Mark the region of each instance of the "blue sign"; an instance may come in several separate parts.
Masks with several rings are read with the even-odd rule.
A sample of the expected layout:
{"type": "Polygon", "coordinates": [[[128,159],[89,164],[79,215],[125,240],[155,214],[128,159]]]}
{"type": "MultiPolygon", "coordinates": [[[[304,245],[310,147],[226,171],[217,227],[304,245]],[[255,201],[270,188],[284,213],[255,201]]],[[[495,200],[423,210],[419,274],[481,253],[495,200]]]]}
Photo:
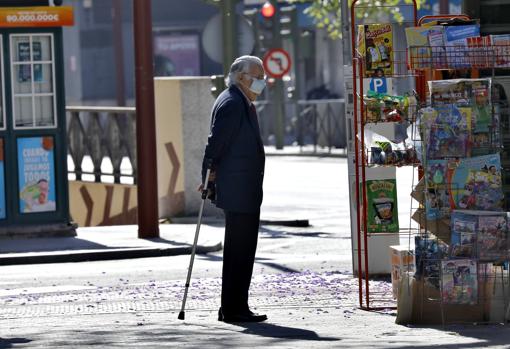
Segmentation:
{"type": "Polygon", "coordinates": [[[386,78],[384,77],[380,77],[376,78],[373,78],[370,80],[369,87],[370,90],[378,93],[387,93],[388,91],[386,78]]]}
{"type": "Polygon", "coordinates": [[[5,188],[4,167],[4,154],[3,143],[3,139],[0,139],[0,219],[5,219],[6,217],[5,188]]]}
{"type": "Polygon", "coordinates": [[[47,212],[56,210],[54,156],[54,141],[53,137],[29,137],[17,139],[18,157],[18,170],[19,192],[20,198],[19,205],[20,213],[47,212]]]}

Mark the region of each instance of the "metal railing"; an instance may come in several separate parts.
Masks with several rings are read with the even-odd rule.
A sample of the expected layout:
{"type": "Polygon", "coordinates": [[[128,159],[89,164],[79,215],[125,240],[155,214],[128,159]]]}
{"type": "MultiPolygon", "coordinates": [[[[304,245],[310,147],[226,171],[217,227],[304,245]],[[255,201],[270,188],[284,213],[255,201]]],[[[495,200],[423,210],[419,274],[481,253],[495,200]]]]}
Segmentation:
{"type": "Polygon", "coordinates": [[[73,164],[69,166],[69,173],[75,176],[76,180],[82,180],[84,176],[93,176],[95,182],[102,182],[102,176],[113,176],[113,183],[121,183],[121,177],[130,177],[132,183],[136,183],[136,175],[137,171],[136,164],[136,109],[128,107],[102,107],[66,106],[67,120],[68,154],[73,164]],[[103,162],[108,158],[111,162],[112,171],[105,170],[103,162]],[[88,157],[91,161],[92,165],[83,166],[84,160],[88,157]]]}
{"type": "MultiPolygon", "coordinates": [[[[67,106],[67,119],[68,155],[73,164],[69,164],[69,174],[77,180],[89,180],[97,182],[112,181],[116,183],[136,183],[137,168],[136,155],[136,109],[129,107],[105,107],[67,106]],[[111,166],[105,166],[104,161],[111,161],[111,166]]],[[[323,154],[324,150],[330,154],[333,148],[346,148],[344,103],[343,99],[329,99],[327,100],[304,100],[286,103],[285,142],[287,146],[298,145],[302,152],[305,146],[312,146],[312,153],[323,154]]],[[[261,132],[265,146],[274,144],[272,105],[264,100],[255,103],[259,114],[261,132]]]]}
{"type": "MultiPolygon", "coordinates": [[[[291,145],[298,146],[302,149],[306,146],[313,146],[313,153],[319,153],[319,150],[326,149],[329,154],[332,149],[346,149],[345,112],[344,99],[318,99],[316,100],[306,100],[290,101],[286,102],[286,113],[284,143],[287,146],[291,145]]],[[[259,121],[263,140],[265,145],[274,145],[275,141],[274,128],[274,120],[272,110],[272,103],[265,101],[260,101],[255,103],[259,117],[259,121]]]]}

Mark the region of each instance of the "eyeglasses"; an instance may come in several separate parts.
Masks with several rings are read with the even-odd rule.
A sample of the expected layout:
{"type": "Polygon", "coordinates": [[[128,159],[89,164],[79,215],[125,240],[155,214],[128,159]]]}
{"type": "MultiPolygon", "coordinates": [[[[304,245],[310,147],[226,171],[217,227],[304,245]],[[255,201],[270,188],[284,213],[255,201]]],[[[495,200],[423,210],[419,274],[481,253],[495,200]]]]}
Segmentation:
{"type": "Polygon", "coordinates": [[[265,75],[262,77],[258,76],[254,76],[248,73],[242,73],[249,76],[254,79],[263,80],[267,80],[267,76],[265,75]]]}

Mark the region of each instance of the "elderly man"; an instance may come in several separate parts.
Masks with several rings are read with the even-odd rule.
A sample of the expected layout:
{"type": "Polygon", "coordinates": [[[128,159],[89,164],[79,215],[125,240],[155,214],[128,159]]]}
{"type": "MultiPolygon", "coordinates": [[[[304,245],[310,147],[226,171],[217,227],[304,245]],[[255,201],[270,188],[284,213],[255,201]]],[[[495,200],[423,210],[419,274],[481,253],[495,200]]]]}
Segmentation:
{"type": "Polygon", "coordinates": [[[257,244],[261,205],[263,196],[262,187],[264,174],[265,156],[258,123],[256,110],[253,102],[262,92],[265,86],[265,74],[262,62],[257,56],[243,56],[236,59],[231,67],[227,82],[228,88],[220,94],[213,107],[212,113],[211,130],[205,150],[202,178],[204,182],[206,168],[211,167],[211,173],[209,187],[213,188],[210,194],[218,207],[225,211],[225,233],[223,259],[221,304],[218,314],[219,321],[232,322],[258,322],[266,320],[267,316],[251,312],[248,303],[248,295],[253,269],[257,244]]]}

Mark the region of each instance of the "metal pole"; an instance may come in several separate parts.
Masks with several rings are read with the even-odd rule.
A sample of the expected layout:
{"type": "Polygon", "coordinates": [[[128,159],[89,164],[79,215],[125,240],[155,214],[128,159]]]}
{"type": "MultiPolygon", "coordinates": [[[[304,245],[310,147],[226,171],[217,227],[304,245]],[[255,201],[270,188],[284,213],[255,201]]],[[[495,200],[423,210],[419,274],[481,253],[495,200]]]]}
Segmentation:
{"type": "Polygon", "coordinates": [[[349,9],[348,0],[342,0],[341,5],[341,16],[342,24],[341,22],[342,32],[342,36],[343,58],[343,65],[347,65],[351,63],[352,55],[352,51],[350,37],[351,37],[350,30],[349,13],[349,9]]]}
{"type": "Polygon", "coordinates": [[[223,0],[221,7],[223,23],[223,66],[224,76],[227,76],[231,65],[236,58],[238,54],[237,45],[237,28],[236,5],[239,0],[223,0]]]}
{"type": "Polygon", "coordinates": [[[157,172],[155,115],[154,94],[153,63],[152,26],[151,0],[134,0],[133,6],[135,51],[136,106],[137,113],[136,124],[138,183],[137,187],[138,201],[138,238],[159,238],[157,172]]]}
{"type": "Polygon", "coordinates": [[[122,4],[123,0],[113,0],[112,7],[113,29],[113,38],[116,75],[116,100],[118,106],[126,106],[125,87],[124,60],[123,32],[122,19],[122,4]]]}
{"type": "MultiPolygon", "coordinates": [[[[284,89],[283,80],[280,78],[275,80],[273,88],[273,99],[275,126],[275,131],[276,149],[283,149],[284,145],[285,120],[284,89]]],[[[276,11],[273,17],[273,48],[282,48],[282,42],[280,20],[280,10],[277,0],[270,0],[276,11]]]]}

